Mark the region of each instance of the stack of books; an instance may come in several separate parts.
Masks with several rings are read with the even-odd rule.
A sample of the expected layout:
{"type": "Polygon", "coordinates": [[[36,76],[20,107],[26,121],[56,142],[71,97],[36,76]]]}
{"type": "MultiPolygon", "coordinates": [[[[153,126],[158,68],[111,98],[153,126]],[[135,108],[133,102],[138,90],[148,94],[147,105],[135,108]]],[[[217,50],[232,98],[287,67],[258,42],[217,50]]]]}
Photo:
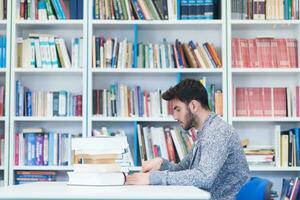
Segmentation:
{"type": "Polygon", "coordinates": [[[74,172],[68,172],[69,180],[68,185],[90,185],[94,186],[107,185],[121,185],[125,184],[126,179],[126,175],[129,171],[129,168],[133,166],[133,162],[126,136],[113,136],[109,137],[101,137],[79,138],[74,138],[72,141],[72,149],[74,157],[74,172]]]}

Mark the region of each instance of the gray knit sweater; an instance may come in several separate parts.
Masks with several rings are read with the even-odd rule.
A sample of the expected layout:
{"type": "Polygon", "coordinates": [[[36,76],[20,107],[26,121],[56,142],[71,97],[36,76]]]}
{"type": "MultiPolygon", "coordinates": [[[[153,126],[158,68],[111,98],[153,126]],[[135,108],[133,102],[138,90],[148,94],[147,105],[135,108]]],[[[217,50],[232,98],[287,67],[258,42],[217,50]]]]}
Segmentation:
{"type": "Polygon", "coordinates": [[[155,185],[192,185],[210,192],[213,200],[229,200],[234,199],[239,190],[249,177],[249,170],[243,150],[240,144],[239,136],[238,135],[231,125],[228,124],[215,114],[211,113],[203,124],[202,129],[198,133],[197,139],[190,152],[183,158],[181,162],[177,164],[171,163],[164,159],[163,163],[159,171],[150,172],[150,184],[155,185]]]}

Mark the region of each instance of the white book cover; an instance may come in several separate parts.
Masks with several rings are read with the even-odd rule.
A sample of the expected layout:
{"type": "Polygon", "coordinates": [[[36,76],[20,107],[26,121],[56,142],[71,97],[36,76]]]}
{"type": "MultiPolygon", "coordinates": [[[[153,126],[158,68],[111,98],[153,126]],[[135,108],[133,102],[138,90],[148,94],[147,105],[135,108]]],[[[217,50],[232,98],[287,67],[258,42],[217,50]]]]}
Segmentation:
{"type": "Polygon", "coordinates": [[[38,38],[36,38],[34,39],[35,47],[36,63],[36,67],[38,68],[42,68],[42,60],[41,56],[40,43],[38,38]]]}
{"type": "Polygon", "coordinates": [[[22,55],[22,65],[24,65],[20,67],[26,68],[30,68],[31,66],[31,57],[32,59],[31,52],[32,54],[31,47],[31,43],[29,39],[25,39],[23,40],[22,55]]]}
{"type": "Polygon", "coordinates": [[[78,59],[79,57],[79,67],[82,68],[83,68],[84,64],[84,60],[82,54],[83,56],[83,45],[84,47],[83,39],[84,38],[80,37],[79,44],[79,54],[78,59]]]}
{"type": "Polygon", "coordinates": [[[72,64],[72,68],[79,68],[79,56],[80,58],[79,51],[80,39],[78,38],[72,38],[72,58],[71,60],[72,64]]]}
{"type": "Polygon", "coordinates": [[[72,150],[78,150],[91,149],[104,151],[105,150],[121,149],[125,149],[129,147],[126,136],[113,136],[111,137],[97,137],[77,138],[72,138],[72,150]]]}
{"type": "Polygon", "coordinates": [[[62,57],[63,57],[63,61],[65,65],[65,68],[71,68],[71,63],[70,59],[66,45],[65,40],[62,38],[60,38],[55,40],[58,40],[58,43],[61,49],[62,57]]]}
{"type": "Polygon", "coordinates": [[[127,51],[127,38],[125,38],[122,43],[123,43],[122,48],[121,64],[121,68],[124,69],[126,66],[126,60],[128,52],[127,51]]]}
{"type": "Polygon", "coordinates": [[[275,157],[275,161],[276,167],[280,167],[281,165],[281,153],[280,148],[281,144],[280,146],[281,136],[281,130],[280,125],[275,125],[274,134],[274,143],[275,157]]]}
{"type": "Polygon", "coordinates": [[[51,63],[52,68],[57,68],[59,67],[58,58],[56,50],[55,39],[54,37],[49,37],[49,45],[50,49],[51,63]]]}
{"type": "Polygon", "coordinates": [[[46,68],[50,69],[51,67],[52,69],[51,54],[50,45],[49,41],[49,37],[42,37],[42,39],[45,44],[45,48],[46,62],[46,68]]]}
{"type": "Polygon", "coordinates": [[[120,42],[119,45],[118,52],[115,59],[117,59],[116,62],[117,60],[116,67],[116,68],[120,69],[121,67],[122,58],[123,50],[123,42],[120,42]]]}
{"type": "Polygon", "coordinates": [[[67,112],[66,108],[67,104],[67,92],[63,91],[60,91],[59,94],[59,106],[58,115],[61,116],[66,116],[67,112]]]}

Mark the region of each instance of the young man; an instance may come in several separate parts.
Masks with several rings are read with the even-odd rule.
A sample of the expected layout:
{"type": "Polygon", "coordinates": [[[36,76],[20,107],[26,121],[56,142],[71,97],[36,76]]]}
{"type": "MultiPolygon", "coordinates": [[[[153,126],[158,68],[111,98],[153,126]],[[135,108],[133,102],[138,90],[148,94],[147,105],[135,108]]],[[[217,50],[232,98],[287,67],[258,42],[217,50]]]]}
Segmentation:
{"type": "Polygon", "coordinates": [[[183,129],[188,130],[194,127],[197,131],[197,139],[190,152],[182,159],[180,163],[176,164],[171,163],[165,159],[157,158],[146,162],[142,167],[143,173],[136,173],[127,177],[127,184],[175,185],[192,185],[210,192],[213,200],[230,200],[234,199],[239,190],[249,177],[249,170],[238,135],[231,125],[228,124],[215,114],[210,112],[207,93],[203,85],[197,80],[187,79],[182,81],[174,87],[172,87],[162,95],[162,98],[168,101],[172,101],[174,110],[173,117],[179,122],[183,129]]]}

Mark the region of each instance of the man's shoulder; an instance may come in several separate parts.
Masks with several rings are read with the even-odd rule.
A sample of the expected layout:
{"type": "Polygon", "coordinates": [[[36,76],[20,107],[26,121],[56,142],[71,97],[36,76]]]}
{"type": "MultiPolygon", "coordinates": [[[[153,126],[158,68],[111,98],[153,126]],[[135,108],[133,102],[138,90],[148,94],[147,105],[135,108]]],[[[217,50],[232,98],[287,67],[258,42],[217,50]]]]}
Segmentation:
{"type": "Polygon", "coordinates": [[[225,121],[219,116],[216,115],[212,121],[211,122],[210,126],[208,126],[208,131],[216,132],[221,133],[227,134],[231,134],[236,131],[235,130],[232,125],[231,125],[225,121]]]}

